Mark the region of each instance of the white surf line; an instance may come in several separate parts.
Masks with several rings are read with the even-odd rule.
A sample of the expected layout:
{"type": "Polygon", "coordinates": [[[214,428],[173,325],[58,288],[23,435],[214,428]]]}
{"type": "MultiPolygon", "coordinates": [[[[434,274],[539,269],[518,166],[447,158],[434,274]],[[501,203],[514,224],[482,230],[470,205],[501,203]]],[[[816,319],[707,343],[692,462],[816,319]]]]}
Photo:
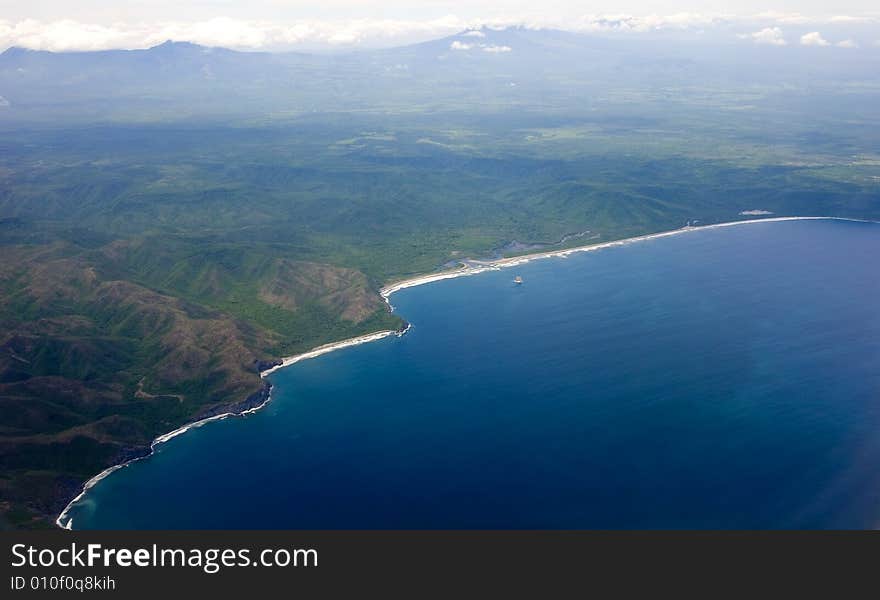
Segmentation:
{"type": "Polygon", "coordinates": [[[126,467],[135,462],[146,459],[153,455],[157,446],[191,429],[199,427],[209,422],[223,419],[233,416],[240,416],[254,411],[266,405],[269,400],[268,396],[266,400],[258,406],[238,413],[230,412],[224,413],[193,422],[175,430],[159,436],[151,442],[149,453],[110,467],[88,480],[83,486],[82,492],[70,501],[56,519],[54,524],[63,529],[72,530],[73,519],[68,517],[68,513],[73,506],[84,497],[88,490],[109,475],[118,470],[126,467]]]}
{"type": "Polygon", "coordinates": [[[493,263],[487,263],[478,267],[468,266],[464,266],[458,269],[451,271],[447,271],[420,276],[404,280],[391,284],[380,289],[380,294],[385,301],[390,305],[389,299],[392,294],[400,290],[442,280],[474,275],[480,273],[492,270],[497,270],[493,263]]]}
{"type": "Polygon", "coordinates": [[[390,306],[389,296],[400,290],[441,280],[473,275],[492,270],[498,270],[527,263],[536,260],[559,257],[564,258],[572,254],[595,251],[618,246],[697,231],[733,226],[772,222],[811,220],[833,220],[868,223],[880,223],[874,220],[827,216],[785,216],[769,218],[740,220],[699,226],[688,226],[677,229],[594,244],[488,261],[469,260],[457,269],[414,277],[389,284],[380,290],[380,294],[390,306]],[[479,266],[470,266],[468,262],[479,266]]]}
{"type": "MultiPolygon", "coordinates": [[[[200,427],[210,422],[254,413],[265,407],[271,400],[271,390],[265,401],[254,407],[238,412],[227,412],[202,419],[188,424],[159,436],[151,442],[149,453],[109,467],[87,481],[78,495],[70,501],[56,519],[54,524],[63,529],[72,529],[73,519],[68,517],[68,513],[73,506],[84,497],[88,490],[112,473],[133,463],[148,458],[153,455],[157,446],[166,442],[193,429],[200,427]]],[[[298,362],[326,354],[346,347],[353,346],[377,340],[393,335],[401,336],[407,332],[410,326],[401,331],[385,330],[352,338],[338,342],[322,345],[310,351],[282,359],[282,363],[260,372],[261,379],[277,370],[291,365],[298,362]]]]}
{"type": "Polygon", "coordinates": [[[390,336],[395,334],[402,335],[406,330],[399,332],[392,330],[383,330],[337,342],[326,344],[318,347],[310,351],[289,357],[283,358],[281,363],[261,372],[261,377],[265,377],[270,374],[276,371],[301,361],[319,356],[347,347],[363,344],[390,336]]]}
{"type": "MultiPolygon", "coordinates": [[[[769,222],[808,220],[834,220],[871,223],[880,223],[872,220],[825,216],[792,216],[734,221],[701,226],[693,226],[596,244],[477,263],[479,266],[464,266],[458,269],[419,276],[399,281],[381,288],[380,294],[393,310],[389,300],[390,296],[399,290],[442,280],[478,274],[483,272],[516,266],[535,260],[558,257],[564,258],[571,254],[592,251],[691,232],[724,227],[769,222]]],[[[71,530],[73,519],[67,519],[67,515],[72,506],[80,500],[90,488],[115,471],[153,455],[156,446],[209,422],[253,413],[265,407],[271,401],[271,392],[265,401],[259,405],[237,413],[229,412],[199,420],[157,437],[151,444],[149,453],[108,468],[87,481],[79,495],[70,501],[54,522],[58,527],[71,530]]],[[[276,371],[301,361],[317,357],[344,348],[370,342],[393,335],[402,336],[412,327],[409,323],[403,331],[384,330],[320,346],[304,353],[283,358],[281,363],[261,372],[262,379],[276,371]]]]}

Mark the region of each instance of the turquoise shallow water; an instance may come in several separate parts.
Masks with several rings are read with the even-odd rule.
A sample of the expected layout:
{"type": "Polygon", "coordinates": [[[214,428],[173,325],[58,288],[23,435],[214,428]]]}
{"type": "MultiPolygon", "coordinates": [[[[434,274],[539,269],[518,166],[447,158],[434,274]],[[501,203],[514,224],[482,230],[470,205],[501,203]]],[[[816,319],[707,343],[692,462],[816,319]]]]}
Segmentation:
{"type": "Polygon", "coordinates": [[[94,487],[71,511],[75,528],[870,528],[880,521],[880,225],[837,221],[796,221],[705,230],[406,289],[391,297],[397,311],[414,324],[409,334],[343,350],[274,373],[273,402],[255,415],[208,424],[160,446],[155,456],[118,471],[94,487]],[[511,283],[517,273],[526,281],[519,287],[511,283]]]}

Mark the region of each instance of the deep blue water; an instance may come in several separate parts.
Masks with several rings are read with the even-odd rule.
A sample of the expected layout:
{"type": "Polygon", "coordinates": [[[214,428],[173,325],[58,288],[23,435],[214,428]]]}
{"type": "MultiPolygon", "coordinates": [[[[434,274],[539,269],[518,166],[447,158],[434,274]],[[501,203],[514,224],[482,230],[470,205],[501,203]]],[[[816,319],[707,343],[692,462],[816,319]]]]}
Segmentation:
{"type": "Polygon", "coordinates": [[[259,414],[210,424],[162,445],[155,456],[119,471],[98,484],[72,512],[75,528],[863,528],[880,523],[880,224],[802,220],[705,230],[406,289],[391,297],[399,313],[413,323],[410,333],[305,361],[273,375],[273,401],[259,414]],[[525,278],[522,287],[511,284],[516,273],[525,278]]]}

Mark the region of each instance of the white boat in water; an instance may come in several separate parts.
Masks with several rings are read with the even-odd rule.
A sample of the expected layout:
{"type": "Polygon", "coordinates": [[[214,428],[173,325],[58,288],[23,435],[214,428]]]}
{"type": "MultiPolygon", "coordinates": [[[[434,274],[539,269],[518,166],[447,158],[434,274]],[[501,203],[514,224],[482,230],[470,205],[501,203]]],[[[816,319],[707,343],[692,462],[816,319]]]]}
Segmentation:
{"type": "Polygon", "coordinates": [[[523,282],[523,280],[521,276],[516,276],[513,281],[516,284],[522,284],[523,282]]]}

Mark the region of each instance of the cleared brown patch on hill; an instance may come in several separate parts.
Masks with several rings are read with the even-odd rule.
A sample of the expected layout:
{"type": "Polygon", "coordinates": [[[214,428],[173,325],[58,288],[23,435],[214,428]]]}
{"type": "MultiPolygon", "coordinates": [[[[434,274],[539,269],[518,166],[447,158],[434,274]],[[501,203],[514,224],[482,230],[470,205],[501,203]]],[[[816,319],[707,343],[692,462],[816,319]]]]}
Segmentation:
{"type": "Polygon", "coordinates": [[[271,357],[269,349],[277,345],[276,335],[213,310],[151,290],[130,281],[110,279],[82,256],[57,256],[70,248],[7,248],[10,259],[0,269],[0,420],[0,470],[6,476],[0,484],[0,504],[50,519],[86,478],[121,460],[147,451],[151,439],[188,421],[238,404],[262,388],[256,362],[271,357]],[[137,394],[144,386],[150,394],[137,394]]]}
{"type": "Polygon", "coordinates": [[[137,389],[134,394],[136,398],[146,399],[159,398],[167,395],[175,398],[182,402],[185,398],[181,395],[173,394],[152,394],[144,390],[144,377],[138,382],[137,389]]]}
{"type": "Polygon", "coordinates": [[[0,261],[0,474],[0,507],[0,528],[11,523],[26,526],[51,521],[87,479],[106,467],[148,452],[151,440],[190,421],[231,410],[238,411],[263,402],[266,391],[258,369],[289,353],[394,324],[393,317],[381,320],[386,306],[361,271],[282,257],[269,250],[253,251],[248,244],[211,246],[209,252],[200,245],[145,237],[86,248],[63,242],[29,246],[3,246],[4,261],[0,261]]]}

